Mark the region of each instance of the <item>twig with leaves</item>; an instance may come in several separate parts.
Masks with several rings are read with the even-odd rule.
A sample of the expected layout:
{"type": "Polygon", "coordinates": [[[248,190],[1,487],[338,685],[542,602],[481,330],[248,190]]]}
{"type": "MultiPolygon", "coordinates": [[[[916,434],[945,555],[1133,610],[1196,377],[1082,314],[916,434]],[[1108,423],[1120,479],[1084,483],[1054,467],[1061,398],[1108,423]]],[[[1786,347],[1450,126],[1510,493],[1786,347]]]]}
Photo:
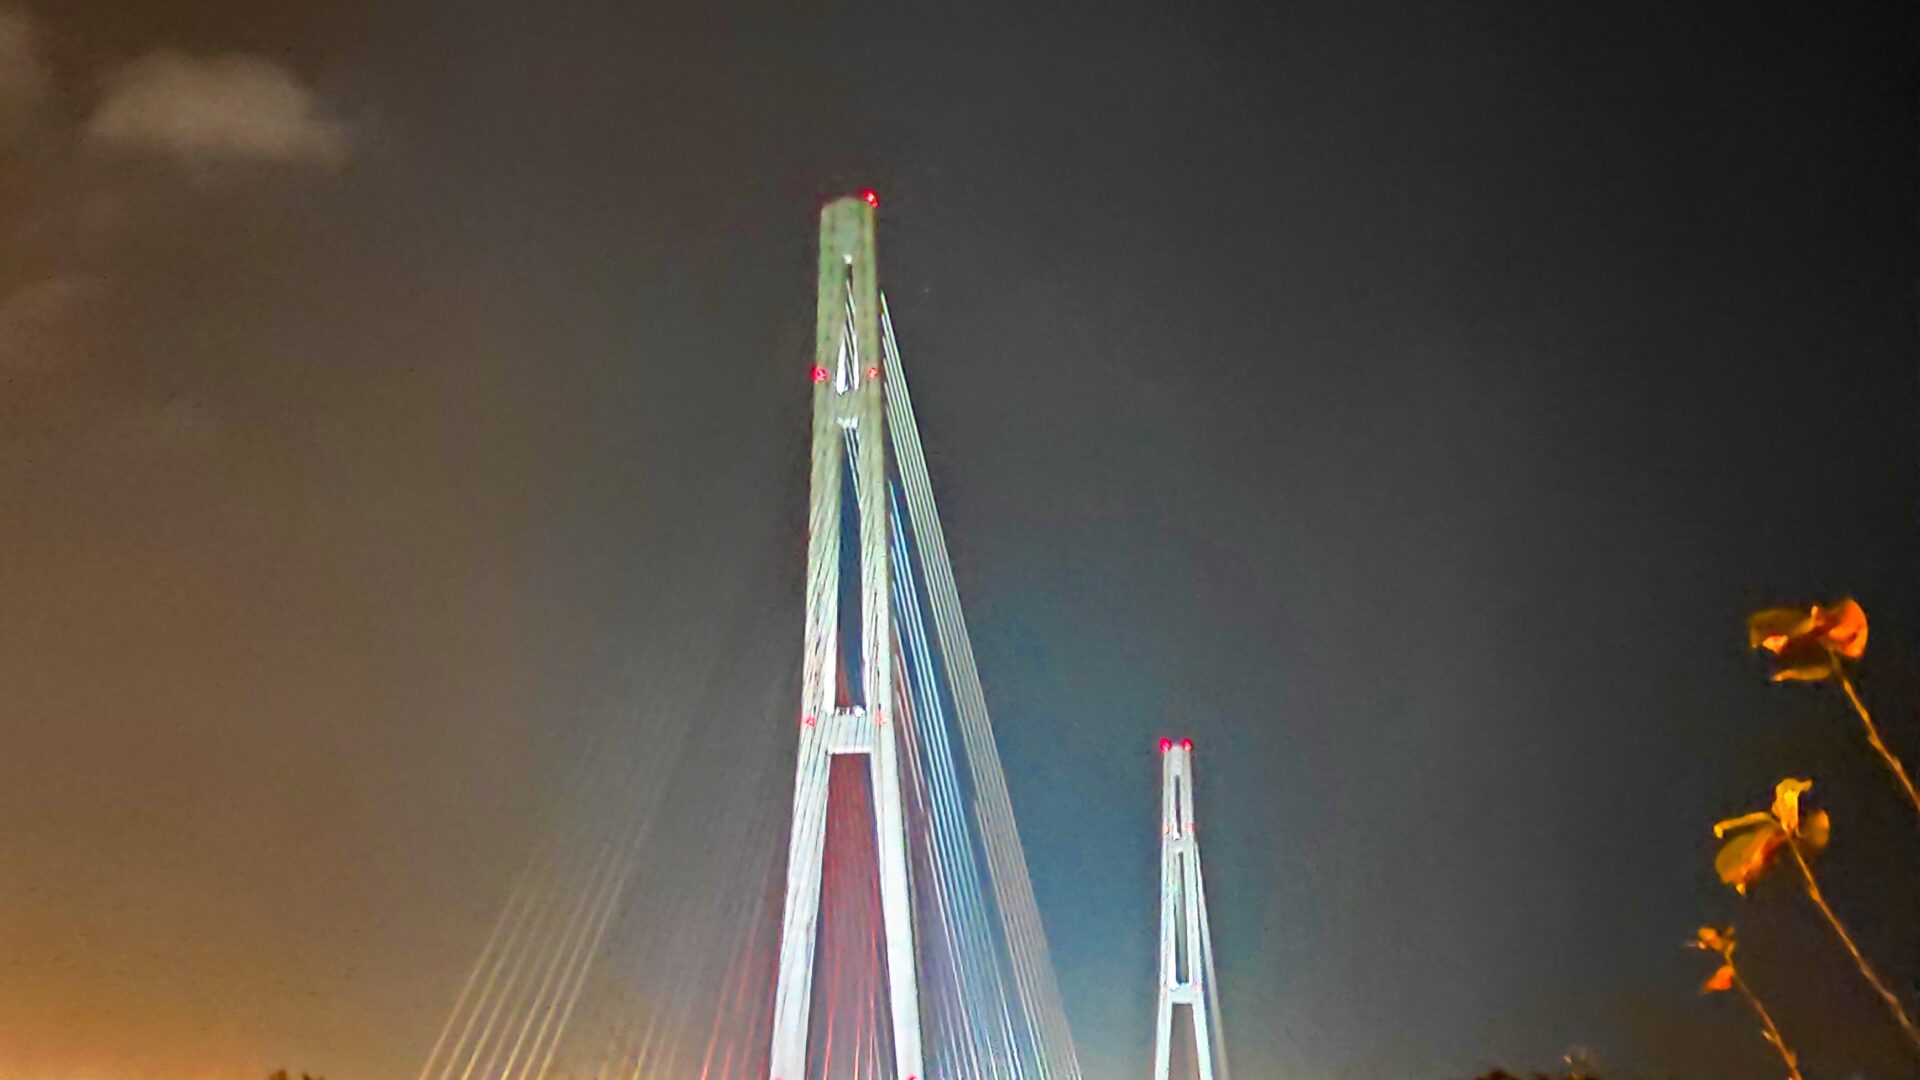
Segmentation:
{"type": "Polygon", "coordinates": [[[1837,682],[1864,726],[1869,746],[1880,756],[1915,809],[1920,814],[1920,792],[1898,756],[1887,746],[1847,672],[1845,662],[1862,658],[1868,638],[1868,622],[1862,607],[1849,597],[1828,605],[1814,605],[1809,608],[1772,608],[1753,613],[1748,620],[1750,647],[1772,653],[1780,662],[1770,681],[1837,682]]]}
{"type": "Polygon", "coordinates": [[[1822,850],[1830,840],[1831,824],[1828,813],[1821,809],[1802,814],[1800,799],[1812,786],[1809,780],[1786,778],[1777,783],[1772,807],[1715,824],[1714,836],[1727,839],[1715,857],[1715,869],[1722,881],[1744,896],[1748,887],[1769,869],[1781,851],[1789,852],[1800,872],[1805,891],[1852,958],[1858,970],[1882,1000],[1916,1051],[1920,1051],[1920,1033],[1898,996],[1889,990],[1823,896],[1807,857],[1822,850]]]}
{"type": "Polygon", "coordinates": [[[1804,1080],[1797,1064],[1797,1055],[1787,1046],[1779,1029],[1768,1010],[1741,976],[1733,959],[1736,943],[1734,929],[1717,930],[1711,926],[1698,929],[1696,940],[1690,943],[1691,947],[1717,953],[1721,958],[1721,966],[1701,985],[1702,994],[1736,990],[1762,1021],[1762,1037],[1777,1050],[1788,1070],[1789,1080],[1804,1080]]]}

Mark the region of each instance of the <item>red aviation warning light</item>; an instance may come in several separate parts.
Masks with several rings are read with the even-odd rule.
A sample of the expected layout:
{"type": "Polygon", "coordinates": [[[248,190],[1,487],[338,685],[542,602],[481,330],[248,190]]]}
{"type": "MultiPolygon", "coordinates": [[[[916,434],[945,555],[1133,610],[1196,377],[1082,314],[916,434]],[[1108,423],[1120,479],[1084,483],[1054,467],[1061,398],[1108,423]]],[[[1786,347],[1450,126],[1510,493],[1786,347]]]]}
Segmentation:
{"type": "Polygon", "coordinates": [[[810,376],[813,382],[818,383],[824,383],[829,380],[830,375],[826,368],[822,366],[815,365],[811,369],[810,376]]]}
{"type": "Polygon", "coordinates": [[[874,190],[869,188],[862,191],[860,198],[870,207],[877,208],[879,200],[877,194],[874,190]]]}
{"type": "Polygon", "coordinates": [[[1163,754],[1170,751],[1173,744],[1171,739],[1167,738],[1161,738],[1159,745],[1160,750],[1163,754]]]}
{"type": "Polygon", "coordinates": [[[1183,738],[1181,741],[1181,748],[1186,751],[1191,751],[1194,745],[1191,739],[1187,739],[1183,738]]]}

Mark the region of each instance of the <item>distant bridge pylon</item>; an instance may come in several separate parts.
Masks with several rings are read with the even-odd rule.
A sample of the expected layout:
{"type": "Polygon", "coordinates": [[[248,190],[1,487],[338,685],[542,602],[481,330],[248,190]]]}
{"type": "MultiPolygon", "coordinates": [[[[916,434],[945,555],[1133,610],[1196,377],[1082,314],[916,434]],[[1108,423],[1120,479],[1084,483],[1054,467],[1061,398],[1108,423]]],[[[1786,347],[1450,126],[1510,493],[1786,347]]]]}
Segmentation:
{"type": "Polygon", "coordinates": [[[1214,969],[1214,956],[1194,816],[1193,779],[1193,745],[1191,740],[1161,740],[1163,773],[1162,808],[1159,970],[1154,1053],[1154,1080],[1169,1080],[1175,1007],[1187,1007],[1190,1013],[1194,1061],[1200,1080],[1229,1080],[1214,969]]]}

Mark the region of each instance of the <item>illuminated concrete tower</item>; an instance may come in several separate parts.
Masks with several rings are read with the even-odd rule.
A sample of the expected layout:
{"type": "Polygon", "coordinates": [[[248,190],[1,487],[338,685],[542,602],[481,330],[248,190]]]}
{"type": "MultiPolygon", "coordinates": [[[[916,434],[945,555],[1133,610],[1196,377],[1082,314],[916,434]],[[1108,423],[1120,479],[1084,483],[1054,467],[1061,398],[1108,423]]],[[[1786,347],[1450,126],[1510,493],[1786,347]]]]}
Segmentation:
{"type": "Polygon", "coordinates": [[[871,193],[832,202],[821,212],[816,344],[814,361],[811,484],[801,716],[769,1074],[772,1080],[807,1080],[809,1017],[821,895],[831,758],[840,754],[865,755],[871,782],[896,1080],[919,1080],[924,1073],[898,740],[893,715],[895,701],[883,366],[874,236],[877,199],[871,193]],[[841,619],[842,519],[847,509],[856,510],[859,587],[858,701],[841,700],[841,619]],[[855,507],[843,507],[843,468],[851,458],[855,507]]]}
{"type": "Polygon", "coordinates": [[[1200,1080],[1228,1080],[1225,1047],[1219,1016],[1210,929],[1194,821],[1192,741],[1161,740],[1163,764],[1160,949],[1153,1080],[1168,1080],[1174,1006],[1189,1006],[1195,1046],[1194,1058],[1200,1080]]]}

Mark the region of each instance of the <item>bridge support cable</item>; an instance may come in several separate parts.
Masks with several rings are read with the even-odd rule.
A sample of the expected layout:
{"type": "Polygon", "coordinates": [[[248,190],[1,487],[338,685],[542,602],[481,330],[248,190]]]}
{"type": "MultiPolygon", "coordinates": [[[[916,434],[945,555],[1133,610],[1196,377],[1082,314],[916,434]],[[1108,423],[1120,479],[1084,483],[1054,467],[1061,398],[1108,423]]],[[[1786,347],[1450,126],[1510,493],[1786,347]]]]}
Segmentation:
{"type": "MultiPolygon", "coordinates": [[[[773,983],[769,942],[778,921],[765,910],[781,878],[783,847],[776,842],[787,794],[774,778],[792,768],[752,725],[704,724],[707,737],[693,747],[710,762],[676,770],[667,810],[645,816],[652,826],[646,851],[636,848],[635,866],[678,864],[674,874],[653,879],[660,888],[639,889],[640,877],[629,883],[573,1017],[548,1074],[582,1080],[644,1080],[666,1076],[745,1080],[758,1068],[762,1080],[773,983]],[[710,766],[728,769],[724,791],[708,782],[710,766]]],[[[717,674],[714,688],[726,694],[724,716],[765,716],[769,709],[787,711],[791,682],[768,665],[762,707],[745,707],[738,699],[738,673],[717,674]]],[[[755,638],[719,651],[725,655],[760,655],[776,633],[757,606],[749,619],[755,638]]]]}
{"type": "Polygon", "coordinates": [[[904,377],[898,373],[899,356],[883,301],[883,342],[899,383],[896,450],[917,530],[925,529],[921,556],[942,645],[954,644],[959,647],[948,655],[954,696],[962,721],[962,736],[985,797],[981,803],[983,840],[989,847],[989,863],[1016,966],[1015,973],[1026,1016],[1041,1023],[1046,1033],[1035,1042],[1050,1045],[1042,1060],[1071,1061],[1072,1050],[1039,923],[1005,787],[965,629],[924,464],[904,377]]]}
{"type": "Polygon", "coordinates": [[[552,947],[549,939],[554,935],[561,921],[558,917],[564,907],[562,890],[556,886],[549,890],[546,899],[534,912],[521,949],[506,972],[506,978],[472,1045],[465,1065],[460,1074],[461,1080],[472,1080],[484,1054],[487,1062],[479,1074],[483,1079],[490,1078],[507,1030],[511,1028],[519,1014],[525,991],[521,985],[522,979],[552,947]]]}
{"type": "Polygon", "coordinates": [[[915,702],[911,721],[901,731],[915,734],[916,782],[926,789],[925,796],[932,819],[927,830],[944,924],[948,944],[957,999],[949,1011],[958,1023],[980,1036],[966,1040],[967,1070],[959,1075],[999,1078],[1005,1068],[1018,1067],[1021,1056],[1004,1003],[1005,991],[999,979],[998,950],[987,927],[982,875],[976,856],[949,735],[946,712],[910,552],[904,493],[897,481],[890,485],[895,561],[899,570],[896,588],[903,668],[911,673],[906,682],[915,702]],[[982,1023],[988,1016],[1000,1021],[982,1023]]]}
{"type": "MultiPolygon", "coordinates": [[[[543,1048],[555,1049],[570,1019],[580,979],[590,967],[604,929],[604,916],[623,888],[629,869],[626,852],[614,852],[612,865],[604,879],[590,891],[584,918],[558,955],[564,956],[551,997],[536,1001],[533,1011],[539,1015],[539,1023],[518,1076],[523,1080],[532,1075],[543,1048]]],[[[502,1080],[513,1080],[514,1075],[510,1068],[502,1080]]]]}
{"type": "MultiPolygon", "coordinates": [[[[963,722],[962,735],[978,782],[984,780],[985,798],[975,804],[982,812],[981,836],[989,855],[989,864],[1014,966],[1014,976],[1026,1021],[1039,1024],[1040,1031],[1029,1031],[1041,1074],[1047,1075],[1049,1064],[1071,1060],[1071,1044],[1055,991],[1047,1001],[1051,972],[1026,876],[1023,852],[1018,851],[1018,833],[1011,828],[1011,806],[993,798],[994,781],[1000,776],[998,757],[989,731],[980,722],[986,713],[976,683],[970,703],[964,670],[972,658],[962,624],[952,633],[959,609],[949,565],[935,565],[928,553],[940,540],[923,458],[917,455],[918,439],[904,378],[898,376],[900,413],[894,430],[910,512],[934,527],[922,536],[922,564],[930,584],[929,596],[938,628],[951,632],[942,642],[959,641],[963,652],[946,654],[955,682],[950,685],[963,722]],[[1007,827],[996,828],[996,818],[1007,827]]],[[[897,347],[890,346],[888,360],[898,367],[897,347]]]]}
{"type": "Polygon", "coordinates": [[[964,746],[979,794],[978,806],[992,874],[1009,938],[1018,954],[1016,966],[1026,1006],[1037,1008],[1044,1027],[1045,1065],[1066,1080],[1080,1080],[1081,1072],[1049,955],[1000,762],[994,744],[980,680],[955,585],[889,313],[882,296],[880,316],[889,429],[915,535],[942,654],[946,659],[964,746]]]}
{"type": "Polygon", "coordinates": [[[937,821],[940,810],[931,803],[919,751],[920,737],[912,703],[904,698],[896,712],[905,751],[909,822],[922,824],[919,831],[928,841],[918,846],[915,878],[922,886],[915,894],[925,1043],[927,1047],[927,1066],[933,1074],[965,1079],[978,1073],[972,1039],[961,1037],[966,999],[958,974],[961,952],[956,932],[955,901],[941,851],[937,821]]]}
{"type": "MultiPolygon", "coordinates": [[[[939,1075],[956,1077],[1047,1076],[1045,1041],[1033,1026],[1039,1015],[1029,992],[1020,1006],[1026,1039],[1017,1035],[1001,974],[1000,955],[984,915],[986,888],[972,841],[981,826],[964,808],[958,772],[950,747],[944,699],[951,691],[937,674],[910,554],[911,533],[901,485],[889,482],[896,627],[896,670],[903,672],[898,731],[907,744],[911,780],[930,816],[919,830],[931,872],[931,919],[948,949],[949,970],[923,961],[921,976],[930,991],[937,976],[946,975],[953,994],[937,994],[953,1055],[939,1075]],[[999,1024],[982,1023],[982,1016],[997,1017],[999,1024]]],[[[850,460],[858,441],[854,431],[846,435],[850,460]]],[[[934,943],[921,936],[923,959],[934,943]]]]}
{"type": "MultiPolygon", "coordinates": [[[[495,948],[510,949],[522,924],[518,918],[523,904],[531,904],[535,892],[532,865],[523,868],[450,1012],[419,1074],[419,1080],[428,1080],[443,1049],[447,1049],[449,1062],[464,1043],[477,1014],[477,1009],[469,1011],[468,1004],[476,988],[481,992],[478,1001],[485,1002],[502,967],[495,948]],[[464,1014],[466,1022],[452,1047],[447,1047],[447,1040],[464,1014]],[[515,933],[508,933],[504,933],[510,926],[515,933]]],[[[440,1075],[443,1079],[448,1074],[444,1070],[440,1075]]]]}
{"type": "Polygon", "coordinates": [[[953,817],[937,777],[928,777],[929,728],[922,728],[919,710],[908,702],[903,708],[901,734],[909,740],[909,777],[925,827],[926,888],[921,892],[922,909],[938,931],[936,939],[923,935],[923,983],[929,992],[924,996],[934,1002],[935,1019],[945,1051],[942,1060],[931,1065],[942,1074],[964,1078],[982,1076],[977,1033],[966,1020],[978,996],[973,977],[975,943],[967,934],[964,870],[955,865],[951,833],[953,817]],[[941,963],[933,963],[926,955],[939,947],[941,963]]]}
{"type": "Polygon", "coordinates": [[[937,941],[927,940],[928,951],[938,943],[944,963],[935,963],[923,954],[923,980],[929,996],[937,1002],[937,1021],[946,1049],[937,1075],[950,1075],[962,1080],[988,1076],[989,1063],[995,1059],[996,1028],[979,1024],[982,1006],[989,1006],[993,996],[978,985],[982,957],[990,964],[993,953],[992,944],[980,937],[970,911],[977,901],[978,881],[967,878],[967,869],[955,861],[954,807],[940,788],[938,777],[927,776],[928,734],[934,727],[916,730],[917,725],[902,725],[902,734],[912,737],[914,770],[911,776],[926,825],[927,888],[921,895],[924,909],[939,932],[937,941]]]}
{"type": "MultiPolygon", "coordinates": [[[[1010,916],[1008,904],[1017,902],[999,887],[996,880],[994,892],[1008,949],[1026,1044],[1039,1076],[1048,1076],[1047,1040],[1042,1031],[1047,1025],[1033,972],[1033,948],[1021,938],[1020,919],[1010,916]]],[[[931,505],[930,484],[912,485],[911,463],[898,448],[902,440],[912,439],[912,446],[918,446],[917,427],[896,427],[896,456],[900,462],[902,494],[909,507],[908,522],[915,520],[915,509],[931,505]]],[[[903,374],[899,373],[897,351],[887,342],[888,361],[894,365],[889,376],[904,408],[895,414],[894,424],[913,424],[910,401],[903,374]]],[[[978,823],[981,842],[988,853],[989,876],[993,876],[995,856],[1005,859],[1004,845],[999,844],[988,823],[983,820],[978,823]]],[[[937,592],[928,591],[928,600],[938,619],[943,610],[950,610],[937,592]]],[[[926,566],[927,551],[916,533],[916,544],[921,554],[923,575],[930,572],[926,566]]],[[[949,682],[944,686],[959,704],[959,689],[949,682]]],[[[986,748],[998,768],[997,753],[989,742],[986,748]]],[[[1018,1062],[1022,1056],[1016,1048],[1009,1054],[1012,1060],[1018,1062]]],[[[980,809],[979,790],[975,788],[975,809],[980,809]]],[[[947,656],[947,672],[952,673],[952,658],[947,656]]],[[[973,769],[976,779],[982,770],[973,769]]],[[[970,750],[977,749],[967,741],[970,750]]]]}
{"type": "MultiPolygon", "coordinates": [[[[906,745],[909,775],[927,815],[916,831],[933,877],[928,883],[930,918],[946,948],[947,969],[924,961],[934,944],[923,933],[921,977],[929,990],[937,977],[946,976],[953,994],[934,994],[950,1052],[939,1075],[957,1078],[999,1076],[1002,1068],[1021,1069],[1023,1057],[1005,1006],[996,948],[982,916],[984,888],[974,850],[949,741],[942,697],[909,556],[909,535],[900,485],[890,481],[888,509],[894,563],[895,657],[902,684],[898,702],[898,731],[906,745]],[[979,1013],[998,1013],[1003,1022],[999,1029],[980,1024],[979,1013]],[[980,991],[981,971],[994,983],[990,995],[980,991]]],[[[1041,1043],[1033,1038],[1024,1057],[1044,1076],[1041,1043]]],[[[845,435],[850,459],[858,443],[856,433],[845,435]]]]}
{"type": "Polygon", "coordinates": [[[1199,870],[1199,857],[1197,849],[1194,856],[1195,866],[1194,880],[1198,902],[1200,932],[1204,948],[1204,964],[1206,984],[1210,989],[1207,998],[1211,1028],[1213,1034],[1216,1071],[1217,1080],[1230,1080],[1226,1039],[1221,1017],[1221,985],[1218,980],[1203,876],[1199,870]]]}
{"type": "MultiPolygon", "coordinates": [[[[563,832],[545,851],[530,860],[523,874],[523,895],[504,909],[496,947],[484,950],[477,992],[464,992],[455,1004],[448,1027],[459,1031],[436,1056],[440,1080],[532,1080],[562,1064],[565,1044],[605,940],[633,880],[639,850],[652,829],[661,786],[638,785],[639,795],[610,823],[592,825],[579,845],[563,832]]],[[[576,788],[605,795],[608,790],[631,796],[645,771],[644,763],[609,755],[596,760],[595,774],[576,788]]]]}
{"type": "MultiPolygon", "coordinates": [[[[451,1080],[457,1070],[462,1080],[470,1078],[494,1041],[518,1019],[525,1000],[522,979],[529,968],[556,946],[548,937],[559,932],[553,918],[565,894],[564,882],[571,864],[563,849],[537,855],[529,860],[521,875],[524,885],[524,901],[517,908],[510,902],[500,917],[507,927],[503,942],[489,960],[483,948],[482,966],[487,967],[477,996],[462,993],[449,1013],[448,1028],[459,1025],[459,1034],[447,1048],[438,1073],[440,1080],[451,1080]]],[[[605,743],[605,733],[594,744],[605,743]]]]}
{"type": "Polygon", "coordinates": [[[551,1015],[547,999],[564,957],[572,951],[570,946],[585,929],[592,900],[597,897],[604,875],[614,860],[611,848],[603,848],[586,886],[579,891],[579,895],[565,921],[565,929],[550,954],[500,1074],[504,1078],[511,1077],[536,1019],[542,1012],[542,1006],[547,1004],[547,1015],[551,1015]]]}
{"type": "MultiPolygon", "coordinates": [[[[625,714],[591,732],[576,759],[583,767],[565,789],[566,798],[539,812],[554,815],[529,859],[453,1005],[421,1080],[530,1080],[542,1074],[592,1075],[575,1029],[597,1044],[609,1028],[598,1021],[621,1015],[615,1010],[601,1011],[601,999],[619,996],[622,987],[603,973],[604,946],[628,907],[641,846],[647,841],[672,772],[659,769],[659,758],[675,756],[685,744],[688,726],[670,721],[690,711],[674,701],[672,688],[651,696],[642,723],[669,722],[649,738],[644,756],[614,750],[633,736],[633,721],[625,714]]],[[[690,659],[710,653],[710,647],[688,645],[690,659]]]]}
{"type": "MultiPolygon", "coordinates": [[[[764,907],[779,868],[771,829],[776,810],[771,801],[728,797],[712,814],[699,814],[704,851],[752,851],[749,859],[703,859],[685,866],[683,873],[657,880],[677,887],[661,892],[643,891],[631,870],[600,947],[592,951],[597,969],[573,998],[578,1011],[571,1019],[562,1014],[557,1036],[548,1045],[552,1058],[546,1074],[583,1080],[619,1080],[677,1075],[671,1062],[690,1055],[691,1076],[724,1077],[722,1063],[746,1056],[744,1047],[761,1043],[754,1028],[764,1026],[765,1001],[758,992],[771,986],[754,948],[763,937],[764,907]],[[738,1002],[751,985],[755,1002],[743,1011],[738,1002]],[[658,992],[663,979],[671,979],[672,992],[658,992]],[[703,880],[703,874],[716,872],[719,880],[703,880]]],[[[771,753],[733,774],[729,792],[771,790],[765,770],[775,766],[771,753]]],[[[673,844],[689,834],[670,827],[676,814],[648,814],[642,821],[651,827],[640,839],[673,844]]],[[[637,868],[656,858],[634,844],[629,864],[637,868]]],[[[680,821],[690,805],[679,801],[680,821]]],[[[725,748],[708,746],[710,752],[725,754],[725,748]]],[[[660,852],[659,859],[685,858],[660,852]]]]}
{"type": "MultiPolygon", "coordinates": [[[[579,1001],[582,988],[603,940],[610,921],[631,874],[633,852],[631,848],[619,854],[615,869],[605,887],[590,939],[584,939],[584,949],[573,963],[572,979],[558,1012],[558,1020],[538,1070],[532,1074],[535,1080],[545,1080],[579,1001]]],[[[535,1049],[540,1048],[540,1040],[536,1038],[535,1049]]]]}

